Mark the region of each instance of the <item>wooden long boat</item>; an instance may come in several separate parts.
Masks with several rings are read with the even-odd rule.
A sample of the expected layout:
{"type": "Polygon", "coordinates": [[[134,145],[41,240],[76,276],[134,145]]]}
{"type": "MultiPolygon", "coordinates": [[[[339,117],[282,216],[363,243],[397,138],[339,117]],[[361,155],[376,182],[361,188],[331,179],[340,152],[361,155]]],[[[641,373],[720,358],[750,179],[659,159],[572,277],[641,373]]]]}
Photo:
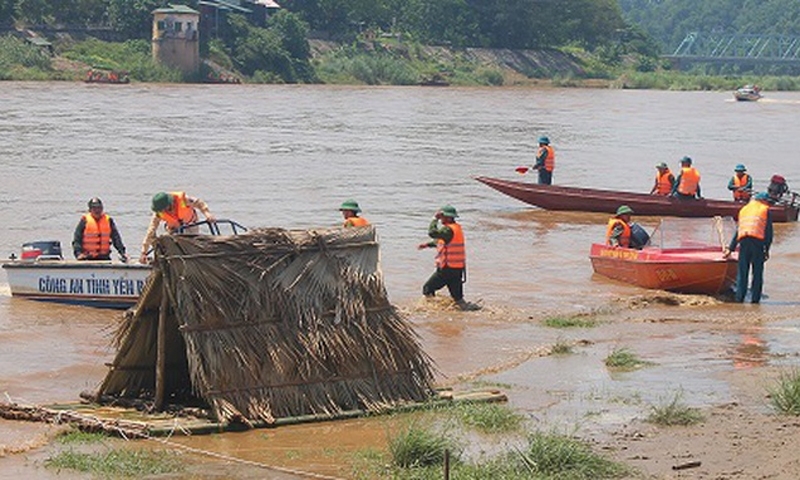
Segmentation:
{"type": "MultiPolygon", "coordinates": [[[[551,185],[544,185],[479,176],[474,179],[500,192],[524,202],[547,210],[566,211],[578,211],[612,213],[623,203],[633,209],[635,215],[650,216],[702,217],[727,216],[736,217],[743,204],[731,201],[706,199],[694,200],[682,200],[678,198],[641,193],[551,185]]],[[[779,204],[769,207],[773,222],[789,222],[798,220],[798,207],[793,204],[779,204]]]]}
{"type": "Polygon", "coordinates": [[[119,263],[110,261],[78,261],[57,259],[11,261],[2,265],[6,273],[12,296],[36,300],[67,304],[84,305],[107,308],[127,308],[133,306],[139,297],[152,268],[148,265],[119,263]]]}
{"type": "Polygon", "coordinates": [[[660,289],[680,293],[703,294],[713,295],[728,290],[736,280],[738,257],[735,252],[727,259],[723,257],[720,247],[708,247],[664,249],[653,247],[646,247],[640,250],[608,246],[604,244],[592,244],[590,254],[592,265],[595,272],[604,276],[648,289],[660,289]]]}

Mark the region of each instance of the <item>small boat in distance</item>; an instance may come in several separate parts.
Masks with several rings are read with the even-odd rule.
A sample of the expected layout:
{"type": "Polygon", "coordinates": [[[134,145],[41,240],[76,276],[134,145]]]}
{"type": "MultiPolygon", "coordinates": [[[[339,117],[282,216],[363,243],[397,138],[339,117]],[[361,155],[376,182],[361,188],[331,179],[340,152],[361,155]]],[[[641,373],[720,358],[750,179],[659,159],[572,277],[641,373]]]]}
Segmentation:
{"type": "Polygon", "coordinates": [[[88,70],[84,81],[87,83],[98,83],[121,84],[126,84],[130,82],[129,76],[128,72],[104,67],[95,66],[88,70]]]}
{"type": "Polygon", "coordinates": [[[714,295],[728,291],[736,280],[739,253],[733,252],[729,258],[723,258],[722,247],[732,235],[734,224],[732,220],[718,218],[713,221],[696,219],[675,219],[663,220],[650,237],[652,243],[640,249],[614,247],[597,243],[591,245],[590,258],[595,273],[643,288],[664,290],[679,293],[714,295]],[[710,238],[698,241],[696,235],[704,230],[703,221],[710,238]]]}
{"type": "MultiPolygon", "coordinates": [[[[548,210],[598,212],[613,214],[620,205],[625,204],[632,208],[637,216],[711,217],[718,216],[736,217],[744,204],[732,201],[707,199],[691,200],[683,200],[672,197],[642,193],[528,183],[480,176],[474,179],[500,192],[526,203],[548,210]]],[[[770,207],[773,222],[788,222],[797,221],[800,208],[795,201],[789,203],[779,203],[770,207]]]]}
{"type": "Polygon", "coordinates": [[[739,88],[732,93],[737,101],[756,101],[762,98],[760,86],[759,88],[757,85],[746,85],[740,88],[739,88]]]}

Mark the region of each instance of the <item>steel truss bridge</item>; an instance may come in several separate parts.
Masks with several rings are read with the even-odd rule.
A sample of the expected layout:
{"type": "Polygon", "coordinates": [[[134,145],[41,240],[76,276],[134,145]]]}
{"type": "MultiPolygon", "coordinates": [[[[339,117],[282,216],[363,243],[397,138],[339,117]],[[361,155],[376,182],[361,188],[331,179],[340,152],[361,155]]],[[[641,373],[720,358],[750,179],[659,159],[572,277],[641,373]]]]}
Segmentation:
{"type": "Polygon", "coordinates": [[[701,33],[694,32],[688,34],[672,54],[663,56],[679,66],[701,63],[726,64],[742,66],[773,65],[784,65],[800,69],[800,36],[776,35],[701,33]]]}

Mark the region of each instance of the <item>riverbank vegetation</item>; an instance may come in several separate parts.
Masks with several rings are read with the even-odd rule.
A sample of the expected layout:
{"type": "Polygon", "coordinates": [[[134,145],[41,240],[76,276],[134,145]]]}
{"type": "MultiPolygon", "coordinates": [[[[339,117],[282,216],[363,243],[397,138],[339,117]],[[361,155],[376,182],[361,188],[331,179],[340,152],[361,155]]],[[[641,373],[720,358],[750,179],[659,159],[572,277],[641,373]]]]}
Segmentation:
{"type": "MultiPolygon", "coordinates": [[[[732,90],[745,83],[757,83],[765,90],[800,90],[800,78],[789,76],[756,76],[743,71],[711,70],[701,66],[688,73],[676,71],[658,56],[677,41],[666,32],[676,35],[711,24],[718,26],[720,11],[740,12],[724,22],[727,28],[748,31],[759,28],[776,34],[775,12],[761,12],[757,19],[744,15],[743,0],[721,0],[711,9],[691,1],[649,2],[642,0],[576,0],[565,7],[557,2],[535,2],[528,0],[470,2],[463,0],[345,0],[316,1],[286,0],[265,22],[246,15],[227,13],[218,16],[214,29],[200,28],[201,71],[189,77],[156,64],[150,57],[151,12],[162,5],[161,0],[0,0],[0,27],[10,32],[0,38],[0,80],[82,80],[88,68],[99,65],[126,71],[132,81],[147,82],[210,81],[224,79],[256,83],[315,83],[381,85],[452,85],[477,86],[524,85],[587,86],[638,89],[705,90],[732,90]],[[35,42],[27,42],[33,35],[52,43],[50,52],[35,42]],[[101,33],[106,42],[92,37],[101,33]]],[[[199,0],[178,2],[200,10],[199,0]]]]}

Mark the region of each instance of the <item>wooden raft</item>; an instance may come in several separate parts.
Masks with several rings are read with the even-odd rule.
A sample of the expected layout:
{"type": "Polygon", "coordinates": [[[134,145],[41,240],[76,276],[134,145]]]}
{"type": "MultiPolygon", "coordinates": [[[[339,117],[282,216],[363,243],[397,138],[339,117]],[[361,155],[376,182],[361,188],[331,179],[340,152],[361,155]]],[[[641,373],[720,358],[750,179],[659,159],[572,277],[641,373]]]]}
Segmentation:
{"type": "MultiPolygon", "coordinates": [[[[241,423],[233,422],[220,422],[189,416],[180,416],[164,413],[147,414],[132,408],[114,407],[83,403],[71,403],[42,406],[24,405],[13,403],[0,403],[0,417],[5,419],[41,422],[70,425],[83,431],[98,432],[130,438],[142,438],[162,436],[207,434],[243,430],[250,427],[241,423]]],[[[456,392],[449,389],[437,390],[435,398],[425,402],[410,402],[406,404],[385,408],[381,413],[409,412],[429,407],[442,406],[454,403],[491,403],[507,401],[507,396],[499,390],[489,390],[456,392]]],[[[256,428],[270,428],[287,425],[356,418],[375,414],[366,410],[351,410],[334,414],[324,415],[320,414],[280,418],[273,422],[255,422],[251,425],[256,428]]]]}

